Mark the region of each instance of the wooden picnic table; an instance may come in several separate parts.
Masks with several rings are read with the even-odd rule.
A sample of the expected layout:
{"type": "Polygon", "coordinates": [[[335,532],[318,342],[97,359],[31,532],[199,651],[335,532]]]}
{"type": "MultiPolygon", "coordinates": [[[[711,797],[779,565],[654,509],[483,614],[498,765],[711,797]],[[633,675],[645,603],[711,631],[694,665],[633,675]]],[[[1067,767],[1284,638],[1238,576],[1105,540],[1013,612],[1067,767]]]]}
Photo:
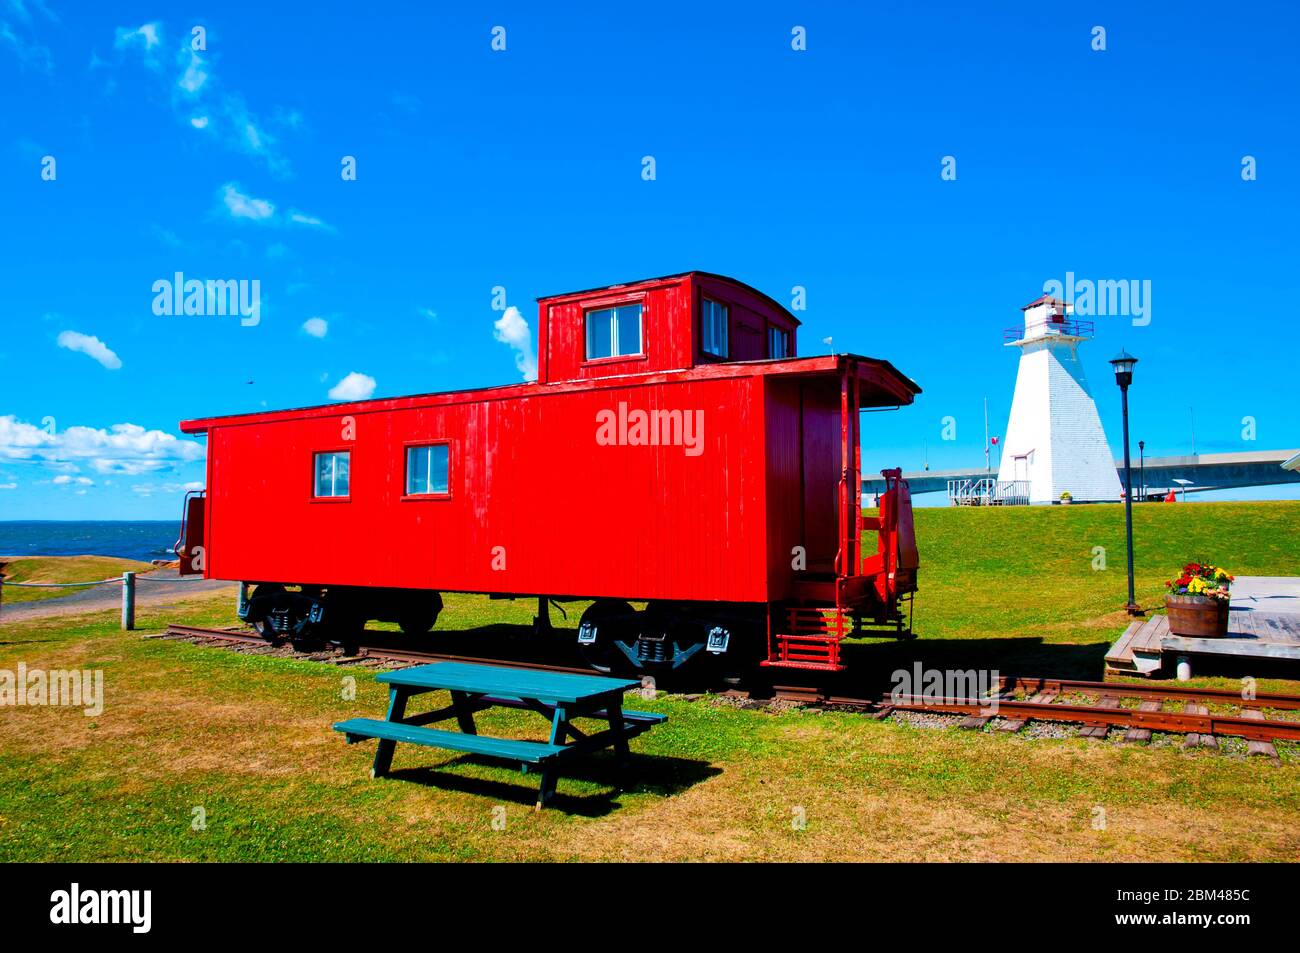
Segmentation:
{"type": "Polygon", "coordinates": [[[379,741],[371,774],[376,779],[389,773],[396,744],[402,742],[490,756],[518,763],[526,774],[531,767],[541,774],[537,805],[538,810],[554,795],[560,765],[567,761],[609,747],[614,748],[621,768],[627,759],[629,739],[666,720],[664,715],[622,709],[623,692],[640,684],[635,680],[455,662],[439,662],[380,674],[376,680],[390,685],[390,700],[386,719],[355,718],[332,725],[344,734],[349,744],[373,737],[379,741]],[[548,742],[527,741],[478,735],[473,715],[494,706],[534,711],[551,720],[548,742]],[[406,714],[407,700],[417,695],[443,690],[451,694],[450,706],[411,715],[406,714]],[[589,734],[571,724],[576,717],[606,721],[608,728],[589,734]],[[448,731],[425,726],[455,718],[460,731],[448,731]]]}

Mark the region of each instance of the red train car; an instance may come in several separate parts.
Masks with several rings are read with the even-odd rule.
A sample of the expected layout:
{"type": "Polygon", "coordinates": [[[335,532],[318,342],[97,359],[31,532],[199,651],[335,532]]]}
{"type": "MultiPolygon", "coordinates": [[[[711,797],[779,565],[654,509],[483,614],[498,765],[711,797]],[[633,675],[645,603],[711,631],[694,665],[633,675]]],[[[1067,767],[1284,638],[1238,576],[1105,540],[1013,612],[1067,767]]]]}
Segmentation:
{"type": "Polygon", "coordinates": [[[907,489],[893,470],[879,520],[867,527],[859,503],[859,409],[909,404],[920,389],[886,361],[852,355],[797,357],[798,319],[770,297],[730,277],[692,272],[539,299],[539,356],[536,382],[181,422],[183,432],[208,435],[207,491],[189,502],[182,542],[185,569],[252,586],[240,613],[270,638],[325,637],[354,647],[368,619],[397,621],[406,632],[425,632],[435,624],[444,591],[538,598],[544,623],[549,600],[594,600],[581,619],[578,641],[599,669],[678,667],[693,657],[826,669],[840,669],[838,642],[855,626],[875,625],[905,634],[904,602],[915,588],[916,554],[907,489]],[[877,551],[864,560],[860,545],[862,528],[878,529],[877,551]]]}

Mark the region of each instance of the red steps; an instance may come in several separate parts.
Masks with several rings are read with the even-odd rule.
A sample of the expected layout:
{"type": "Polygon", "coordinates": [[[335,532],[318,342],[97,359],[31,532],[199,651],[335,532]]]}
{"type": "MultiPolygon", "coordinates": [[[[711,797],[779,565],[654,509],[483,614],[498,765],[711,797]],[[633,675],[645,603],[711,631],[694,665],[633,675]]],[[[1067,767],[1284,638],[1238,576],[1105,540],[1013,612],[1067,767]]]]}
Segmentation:
{"type": "Polygon", "coordinates": [[[840,642],[851,630],[851,621],[842,609],[820,609],[792,608],[787,610],[786,632],[771,632],[769,640],[769,658],[759,664],[765,667],[838,672],[845,670],[840,654],[840,642]]]}

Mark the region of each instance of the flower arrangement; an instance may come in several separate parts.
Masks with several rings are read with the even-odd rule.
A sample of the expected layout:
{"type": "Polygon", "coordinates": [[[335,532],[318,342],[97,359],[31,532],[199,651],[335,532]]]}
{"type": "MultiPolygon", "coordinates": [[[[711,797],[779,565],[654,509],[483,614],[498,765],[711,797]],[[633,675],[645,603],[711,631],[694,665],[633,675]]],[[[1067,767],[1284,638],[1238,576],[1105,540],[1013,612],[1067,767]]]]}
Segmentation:
{"type": "Polygon", "coordinates": [[[1176,578],[1166,582],[1167,593],[1172,596],[1200,596],[1227,602],[1230,597],[1230,588],[1235,577],[1221,567],[1196,562],[1183,565],[1181,574],[1176,578]]]}

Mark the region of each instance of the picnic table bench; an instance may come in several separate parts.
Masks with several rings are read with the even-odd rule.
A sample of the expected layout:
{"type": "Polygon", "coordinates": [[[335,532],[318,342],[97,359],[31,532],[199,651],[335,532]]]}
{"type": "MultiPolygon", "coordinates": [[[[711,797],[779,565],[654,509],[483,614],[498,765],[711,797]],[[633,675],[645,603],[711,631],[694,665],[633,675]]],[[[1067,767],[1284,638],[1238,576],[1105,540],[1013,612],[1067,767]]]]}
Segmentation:
{"type": "Polygon", "coordinates": [[[389,773],[396,744],[402,742],[488,756],[518,763],[525,774],[535,768],[541,775],[536,809],[543,807],[555,792],[559,767],[567,761],[613,746],[622,768],[628,754],[628,740],[667,720],[665,715],[622,709],[622,693],[640,684],[632,680],[455,662],[439,662],[380,674],[376,680],[390,685],[390,699],[386,719],[353,718],[333,725],[350,744],[373,738],[379,741],[370,776],[377,778],[389,773]],[[478,735],[473,715],[494,706],[535,711],[551,720],[550,736],[546,743],[478,735]],[[409,698],[441,689],[451,693],[450,706],[409,716],[405,711],[409,698]],[[589,735],[571,724],[576,717],[606,721],[609,727],[589,735]],[[455,718],[460,731],[449,731],[426,726],[455,718]]]}

